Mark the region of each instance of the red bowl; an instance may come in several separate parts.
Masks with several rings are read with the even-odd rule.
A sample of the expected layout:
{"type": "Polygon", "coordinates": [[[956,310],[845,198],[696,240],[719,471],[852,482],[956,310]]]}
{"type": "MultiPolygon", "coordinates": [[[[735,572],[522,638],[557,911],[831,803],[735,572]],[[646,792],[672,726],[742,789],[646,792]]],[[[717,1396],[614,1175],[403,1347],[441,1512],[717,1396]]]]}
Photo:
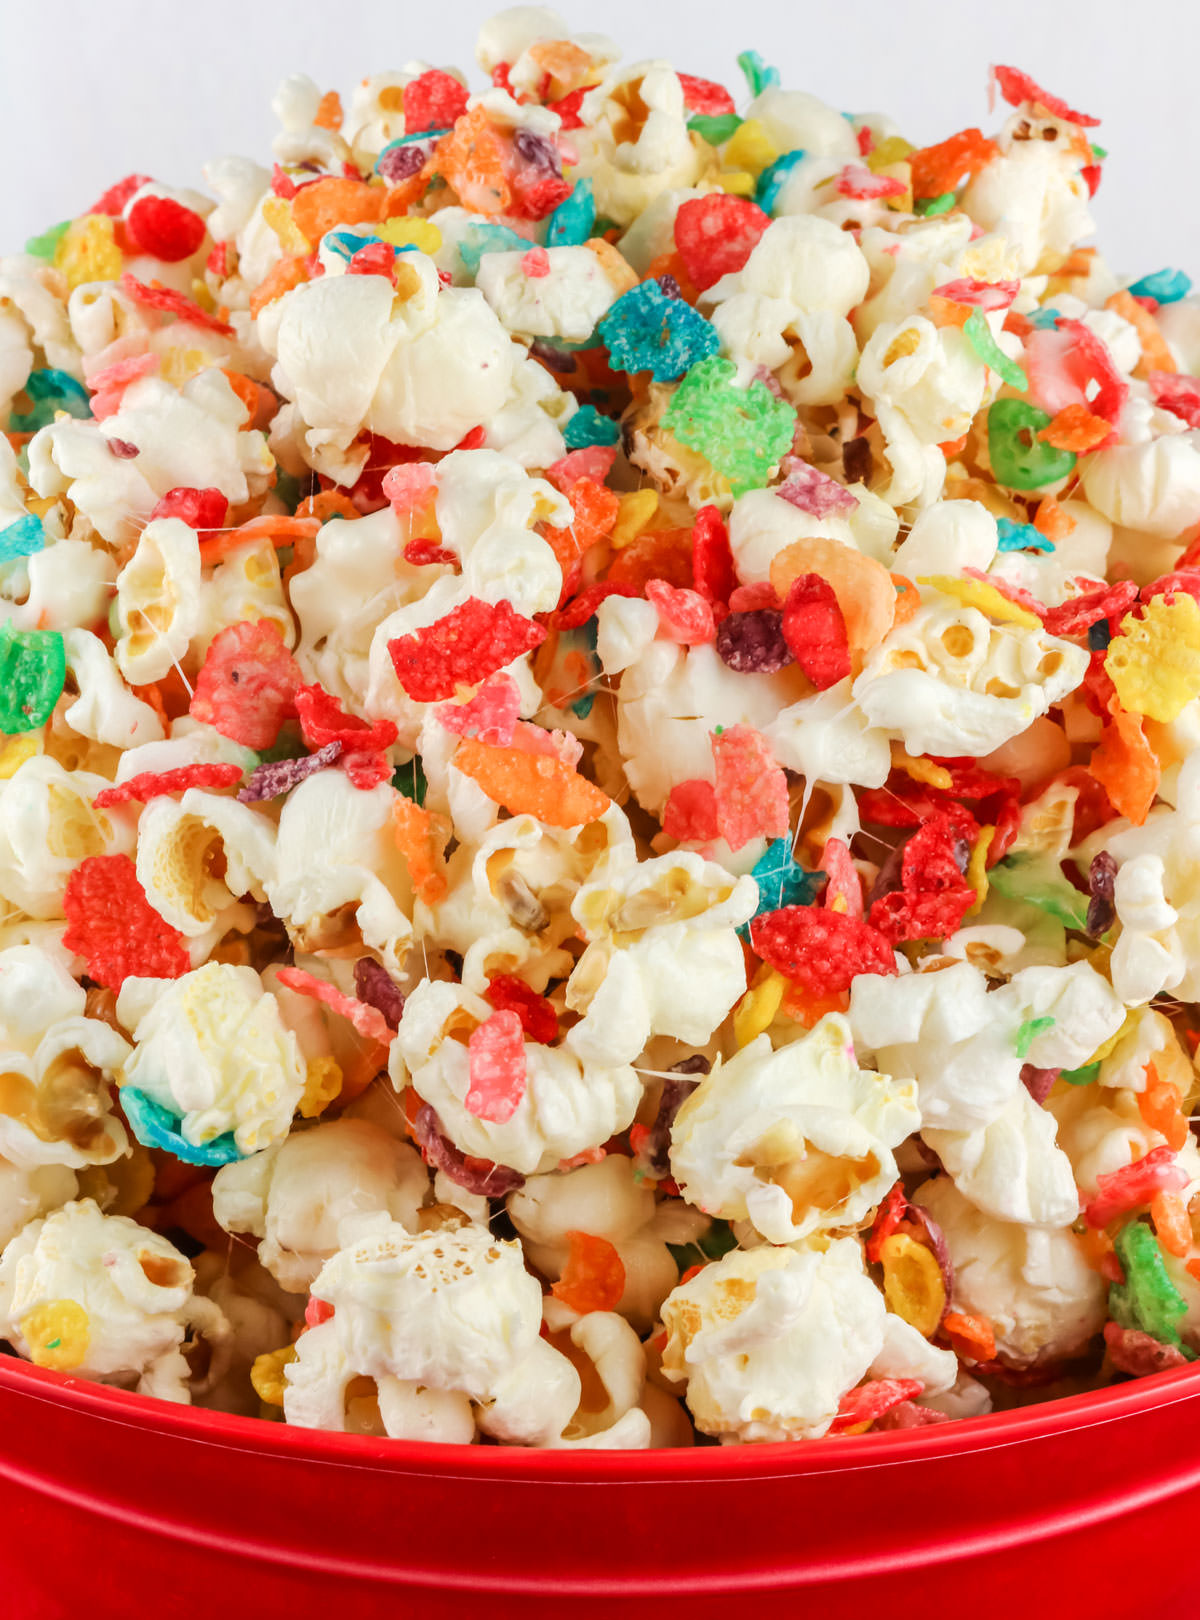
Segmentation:
{"type": "Polygon", "coordinates": [[[1200,1367],[1183,1368],[1103,1391],[946,1426],[814,1443],[646,1452],[558,1452],[377,1441],[267,1424],[154,1401],[0,1359],[0,1612],[17,1620],[196,1620],[391,1620],[526,1619],[599,1620],[620,1611],[655,1616],[678,1601],[687,1620],[728,1620],[731,1599],[752,1603],[753,1620],[856,1620],[938,1614],[980,1620],[1145,1620],[1197,1612],[1179,1594],[1196,1583],[1187,1554],[1200,1508],[1200,1367]]]}

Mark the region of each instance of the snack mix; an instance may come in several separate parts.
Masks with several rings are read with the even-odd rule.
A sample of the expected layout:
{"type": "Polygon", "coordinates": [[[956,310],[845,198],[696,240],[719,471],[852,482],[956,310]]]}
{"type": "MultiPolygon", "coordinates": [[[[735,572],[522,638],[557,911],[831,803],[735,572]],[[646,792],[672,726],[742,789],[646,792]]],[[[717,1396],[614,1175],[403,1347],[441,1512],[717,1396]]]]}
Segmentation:
{"type": "Polygon", "coordinates": [[[747,51],[744,97],[657,60],[624,67],[612,42],[522,6],[486,24],[476,54],[490,88],[421,61],[362,81],[346,102],[300,75],[279,88],[274,162],[216,161],[204,196],[135,173],[0,264],[0,1039],[0,1339],[42,1368],[248,1416],[404,1439],[601,1449],[798,1440],[939,1423],[1184,1364],[1200,1354],[1200,1154],[1191,1131],[1200,989],[1200,305],[1177,269],[1122,284],[1086,239],[1105,154],[1084,115],[1009,66],[991,72],[999,123],[916,148],[885,115],[835,111],[747,51]]]}

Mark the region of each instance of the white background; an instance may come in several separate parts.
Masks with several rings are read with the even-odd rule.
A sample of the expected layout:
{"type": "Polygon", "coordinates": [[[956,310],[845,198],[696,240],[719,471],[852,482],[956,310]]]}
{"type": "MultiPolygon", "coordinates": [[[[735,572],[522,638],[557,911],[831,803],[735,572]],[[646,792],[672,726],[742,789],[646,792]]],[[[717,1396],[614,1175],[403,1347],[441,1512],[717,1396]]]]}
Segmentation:
{"type": "MultiPolygon", "coordinates": [[[[974,123],[989,131],[985,75],[992,60],[1020,66],[1071,104],[1104,119],[1094,137],[1111,152],[1095,204],[1099,243],[1115,269],[1135,275],[1173,264],[1200,278],[1200,97],[1197,93],[1200,0],[880,0],[816,5],[800,0],[730,0],[719,10],[708,0],[614,0],[603,6],[564,1],[563,12],[575,27],[608,32],[630,60],[663,54],[682,70],[720,79],[744,102],[736,53],[754,47],[781,69],[784,85],[813,91],[843,110],[883,110],[919,146],[974,123]]],[[[27,236],[88,207],[109,183],[135,168],[174,183],[199,184],[205,159],[238,151],[269,161],[271,93],[284,73],[300,70],[345,94],[358,79],[419,57],[468,69],[479,85],[472,52],[478,23],[496,8],[482,0],[448,0],[432,5],[376,0],[0,0],[0,147],[8,156],[0,192],[0,252],[21,247],[27,236]]]]}

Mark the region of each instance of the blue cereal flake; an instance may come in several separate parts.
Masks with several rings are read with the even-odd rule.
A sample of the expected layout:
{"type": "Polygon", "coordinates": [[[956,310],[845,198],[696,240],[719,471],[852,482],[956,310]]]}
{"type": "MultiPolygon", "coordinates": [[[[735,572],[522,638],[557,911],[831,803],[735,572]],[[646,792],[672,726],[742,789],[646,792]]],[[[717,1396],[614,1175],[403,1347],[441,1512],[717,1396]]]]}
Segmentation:
{"type": "Polygon", "coordinates": [[[668,297],[657,281],[646,281],[629,290],[614,303],[596,328],[610,355],[611,369],[631,373],[647,371],[658,382],[677,380],[699,362],[716,354],[720,342],[715,327],[682,299],[668,297]]]}
{"type": "Polygon", "coordinates": [[[45,536],[41,520],[34,514],[26,514],[0,529],[0,563],[33,555],[44,548],[45,536]]]}
{"type": "Polygon", "coordinates": [[[620,437],[620,430],[617,423],[590,405],[582,405],[571,417],[563,429],[563,437],[568,450],[579,449],[594,445],[607,446],[616,444],[620,437]]]}
{"type": "Polygon", "coordinates": [[[764,213],[771,215],[780,192],[795,167],[806,155],[805,150],[797,148],[785,153],[763,170],[756,187],[755,202],[764,213]]]}
{"type": "MultiPolygon", "coordinates": [[[[785,836],[770,842],[750,872],[758,886],[759,898],[755,916],[777,910],[786,906],[814,904],[827,885],[827,873],[807,871],[795,861],[791,837],[785,836]]],[[[745,940],[749,938],[749,924],[741,926],[738,931],[745,940]]]]}
{"type": "Polygon", "coordinates": [[[998,542],[999,552],[1009,552],[1027,550],[1050,552],[1055,549],[1054,543],[1041,534],[1032,524],[1020,523],[1004,518],[997,518],[998,542]]]}
{"type": "Polygon", "coordinates": [[[326,248],[348,263],[359,250],[382,241],[379,237],[372,234],[359,234],[344,227],[327,233],[323,240],[326,248]]]}
{"type": "Polygon", "coordinates": [[[777,68],[767,65],[759,52],[751,50],[741,53],[737,58],[737,63],[746,80],[750,95],[755,98],[768,88],[777,87],[780,83],[780,75],[777,68]]]}
{"type": "Polygon", "coordinates": [[[571,192],[549,217],[545,246],[550,247],[584,244],[593,234],[596,218],[593,184],[591,178],[581,178],[574,186],[571,192]]]}
{"type": "Polygon", "coordinates": [[[1034,310],[1028,313],[1027,318],[1034,327],[1040,329],[1054,329],[1061,316],[1060,311],[1053,306],[1046,306],[1034,310]]]}
{"type": "Polygon", "coordinates": [[[744,390],[735,384],[736,368],[730,361],[713,355],[692,367],[679,385],[662,420],[662,426],[688,448],[700,454],[727,481],[735,497],[765,485],[793,441],[797,413],[786,401],[777,399],[757,380],[744,390]]]}
{"type": "Polygon", "coordinates": [[[1129,286],[1128,291],[1135,297],[1148,297],[1163,305],[1174,303],[1184,298],[1192,289],[1192,279],[1182,270],[1165,268],[1140,278],[1129,286]]]}
{"type": "Polygon", "coordinates": [[[532,245],[529,240],[504,225],[480,222],[468,226],[458,243],[458,253],[463,264],[471,275],[477,274],[482,256],[489,253],[516,251],[527,252],[532,245]]]}
{"type": "Polygon", "coordinates": [[[137,1140],[144,1146],[163,1149],[185,1163],[202,1166],[219,1166],[244,1158],[232,1133],[226,1133],[202,1145],[190,1143],[178,1132],[179,1119],[137,1088],[127,1085],[120,1088],[119,1096],[122,1108],[137,1140]]]}
{"type": "Polygon", "coordinates": [[[32,372],[24,384],[24,391],[33,403],[33,409],[26,413],[11,413],[9,431],[20,433],[35,432],[52,423],[60,410],[77,419],[88,419],[91,415],[88,390],[66,372],[52,368],[32,372]]]}

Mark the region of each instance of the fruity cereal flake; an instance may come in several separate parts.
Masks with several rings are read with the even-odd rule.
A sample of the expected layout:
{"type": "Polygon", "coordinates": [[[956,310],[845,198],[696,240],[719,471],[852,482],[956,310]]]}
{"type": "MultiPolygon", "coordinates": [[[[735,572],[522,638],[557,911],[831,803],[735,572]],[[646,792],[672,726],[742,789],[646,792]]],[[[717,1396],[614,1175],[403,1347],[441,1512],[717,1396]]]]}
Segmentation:
{"type": "Polygon", "coordinates": [[[1200,1160],[1191,1124],[1200,1091],[1200,306],[1182,269],[1141,264],[1126,282],[1086,240],[1104,159],[1091,116],[1009,64],[978,84],[980,122],[917,147],[883,117],[835,112],[745,51],[746,95],[662,60],[625,65],[615,43],[523,6],[484,25],[477,77],[419,66],[365,77],[348,97],[296,75],[277,91],[274,151],[210,164],[203,194],[137,172],[0,264],[0,1338],[41,1367],[267,1420],[381,1436],[524,1446],[633,1448],[808,1439],[933,1424],[1181,1365],[1200,1355],[1200,1160]]]}

